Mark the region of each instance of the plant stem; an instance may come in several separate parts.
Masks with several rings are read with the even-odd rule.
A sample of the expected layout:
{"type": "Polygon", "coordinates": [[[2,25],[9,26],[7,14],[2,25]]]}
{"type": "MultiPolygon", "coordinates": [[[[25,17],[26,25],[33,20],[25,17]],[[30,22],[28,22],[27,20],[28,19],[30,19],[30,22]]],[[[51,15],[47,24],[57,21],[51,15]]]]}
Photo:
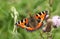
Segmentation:
{"type": "Polygon", "coordinates": [[[15,24],[17,20],[18,12],[17,13],[15,6],[14,8],[12,5],[11,10],[13,13],[12,13],[14,20],[14,25],[13,32],[15,32],[16,31],[17,33],[17,29],[15,24]]]}
{"type": "Polygon", "coordinates": [[[49,13],[50,17],[51,15],[52,10],[53,0],[49,0],[49,4],[50,8],[49,11],[50,15],[49,13]]]}
{"type": "Polygon", "coordinates": [[[41,35],[42,39],[44,39],[43,35],[42,37],[42,32],[40,32],[40,37],[41,35]]]}

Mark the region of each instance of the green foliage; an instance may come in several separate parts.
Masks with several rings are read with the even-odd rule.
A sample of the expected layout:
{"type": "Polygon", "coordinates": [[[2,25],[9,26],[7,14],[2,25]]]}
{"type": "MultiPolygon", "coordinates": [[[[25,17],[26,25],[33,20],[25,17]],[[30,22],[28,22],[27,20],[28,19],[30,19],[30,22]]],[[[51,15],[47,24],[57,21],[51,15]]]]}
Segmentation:
{"type": "MultiPolygon", "coordinates": [[[[60,15],[60,0],[53,0],[52,6],[50,6],[49,1],[50,0],[0,0],[0,39],[41,39],[40,32],[38,32],[42,29],[32,32],[29,32],[24,29],[19,28],[17,29],[17,33],[15,32],[13,32],[14,24],[14,18],[11,17],[11,13],[14,13],[10,11],[12,10],[10,9],[12,5],[13,6],[16,8],[16,9],[19,15],[18,18],[18,20],[20,20],[24,18],[29,17],[29,12],[31,12],[31,14],[35,14],[34,13],[46,10],[49,10],[47,11],[51,10],[51,17],[55,15],[60,15]]],[[[58,28],[57,31],[58,29],[57,33],[56,30],[53,30],[53,34],[54,38],[52,39],[60,39],[59,35],[60,37],[60,30],[58,28]]],[[[47,38],[45,36],[47,35],[44,35],[45,39],[47,38]]]]}

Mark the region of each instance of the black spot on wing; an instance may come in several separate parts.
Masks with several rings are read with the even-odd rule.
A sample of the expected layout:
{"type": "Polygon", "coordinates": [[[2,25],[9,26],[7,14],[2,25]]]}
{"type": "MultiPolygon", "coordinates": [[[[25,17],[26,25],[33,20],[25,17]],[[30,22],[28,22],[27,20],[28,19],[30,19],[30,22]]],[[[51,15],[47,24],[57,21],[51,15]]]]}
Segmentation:
{"type": "Polygon", "coordinates": [[[15,24],[17,27],[19,23],[20,25],[20,21],[16,22],[18,23],[15,23],[15,24]]]}
{"type": "Polygon", "coordinates": [[[44,14],[44,11],[41,12],[44,14]]]}
{"type": "Polygon", "coordinates": [[[20,21],[18,21],[18,24],[20,24],[20,21]]]}
{"type": "Polygon", "coordinates": [[[20,21],[23,23],[23,20],[20,21]]]}
{"type": "Polygon", "coordinates": [[[40,11],[38,14],[41,15],[42,15],[40,11]]]}
{"type": "Polygon", "coordinates": [[[39,16],[38,19],[41,19],[39,16]]]}
{"type": "Polygon", "coordinates": [[[38,16],[37,13],[36,16],[38,16]]]}
{"type": "Polygon", "coordinates": [[[23,24],[26,25],[26,24],[27,23],[23,24]]]}
{"type": "Polygon", "coordinates": [[[26,22],[26,19],[25,20],[26,22]]]}
{"type": "Polygon", "coordinates": [[[30,27],[29,24],[29,23],[25,25],[28,27],[30,27]]]}
{"type": "Polygon", "coordinates": [[[19,22],[15,23],[15,25],[20,24],[20,21],[17,21],[19,22]]]}
{"type": "Polygon", "coordinates": [[[40,22],[41,18],[39,17],[37,21],[38,21],[38,24],[40,22]]]}

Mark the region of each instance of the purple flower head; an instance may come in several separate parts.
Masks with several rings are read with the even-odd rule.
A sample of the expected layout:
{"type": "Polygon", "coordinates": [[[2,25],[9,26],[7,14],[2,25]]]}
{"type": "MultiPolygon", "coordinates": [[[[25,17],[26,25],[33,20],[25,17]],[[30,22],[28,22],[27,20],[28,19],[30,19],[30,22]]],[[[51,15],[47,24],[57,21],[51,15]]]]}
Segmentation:
{"type": "Polygon", "coordinates": [[[52,19],[53,25],[56,25],[54,26],[59,27],[60,25],[60,18],[59,20],[60,16],[53,16],[52,19]]]}

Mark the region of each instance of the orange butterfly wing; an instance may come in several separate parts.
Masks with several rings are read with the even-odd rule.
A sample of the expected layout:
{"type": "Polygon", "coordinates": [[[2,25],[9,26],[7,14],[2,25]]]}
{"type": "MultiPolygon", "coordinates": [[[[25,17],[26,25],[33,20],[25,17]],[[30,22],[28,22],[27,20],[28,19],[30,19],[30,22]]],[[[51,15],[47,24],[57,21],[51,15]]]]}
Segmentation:
{"type": "Polygon", "coordinates": [[[42,26],[43,22],[43,19],[44,21],[46,14],[47,16],[47,12],[45,11],[43,12],[41,12],[33,16],[35,17],[35,18],[40,20],[40,22],[36,25],[38,26],[31,28],[33,27],[28,27],[25,25],[29,23],[29,22],[28,18],[27,18],[23,20],[17,22],[19,23],[16,23],[16,25],[22,27],[20,28],[24,28],[29,31],[33,31],[40,28],[42,26]]]}

